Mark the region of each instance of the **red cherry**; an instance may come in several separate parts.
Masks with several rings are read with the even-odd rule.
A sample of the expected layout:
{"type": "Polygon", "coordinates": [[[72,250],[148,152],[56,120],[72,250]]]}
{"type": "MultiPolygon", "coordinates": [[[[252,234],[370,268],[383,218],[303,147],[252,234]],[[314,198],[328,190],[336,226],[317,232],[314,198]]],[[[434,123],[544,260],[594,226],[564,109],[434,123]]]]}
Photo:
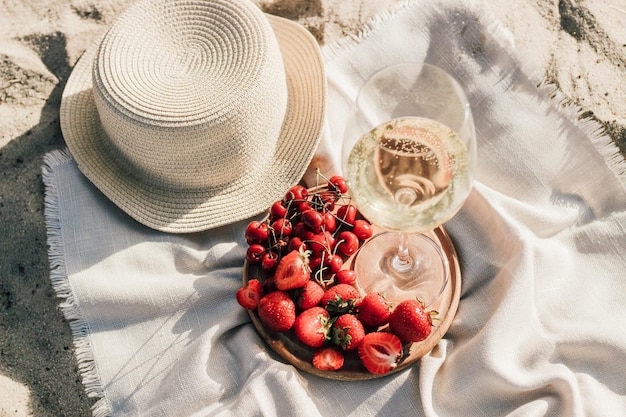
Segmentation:
{"type": "Polygon", "coordinates": [[[320,201],[323,209],[330,211],[333,211],[335,207],[336,197],[335,193],[334,193],[330,191],[328,191],[320,193],[319,198],[320,201]]]}
{"type": "Polygon", "coordinates": [[[308,191],[304,186],[300,185],[295,185],[288,190],[284,197],[285,202],[286,201],[295,200],[305,200],[308,196],[308,191]]]}
{"type": "Polygon", "coordinates": [[[276,219],[284,217],[287,213],[287,209],[282,203],[282,201],[275,201],[271,207],[270,212],[272,218],[276,219]]]}
{"type": "Polygon", "coordinates": [[[373,235],[373,231],[372,226],[368,221],[360,219],[354,221],[354,225],[352,231],[360,240],[364,240],[368,239],[373,235]]]}
{"type": "Polygon", "coordinates": [[[256,221],[252,221],[247,225],[245,232],[245,236],[246,242],[250,245],[254,243],[265,243],[269,236],[269,228],[266,222],[256,221]]]}
{"type": "Polygon", "coordinates": [[[322,252],[327,251],[325,252],[330,252],[331,248],[327,239],[326,235],[323,233],[317,233],[319,234],[314,234],[311,238],[306,241],[308,248],[312,251],[313,255],[320,256],[322,252]]]}
{"type": "Polygon", "coordinates": [[[266,251],[265,247],[260,244],[253,244],[248,247],[246,254],[246,258],[250,264],[257,264],[261,262],[263,256],[266,251]]]}
{"type": "Polygon", "coordinates": [[[278,264],[278,260],[279,258],[277,253],[273,251],[268,251],[263,254],[261,261],[261,267],[265,272],[269,273],[273,272],[276,268],[278,264]]]}
{"type": "Polygon", "coordinates": [[[316,210],[308,210],[303,212],[301,216],[303,222],[307,226],[315,233],[319,233],[324,223],[324,215],[316,210]]]}
{"type": "Polygon", "coordinates": [[[321,266],[322,261],[322,257],[320,255],[312,254],[309,258],[309,266],[312,271],[314,271],[318,270],[321,266]]]}
{"type": "Polygon", "coordinates": [[[323,233],[325,237],[326,242],[331,251],[333,250],[336,244],[337,240],[333,235],[332,233],[328,231],[324,231],[323,233]]]}
{"type": "Polygon", "coordinates": [[[309,239],[304,241],[307,243],[309,249],[315,254],[320,254],[325,251],[328,253],[332,252],[336,242],[335,238],[329,231],[325,231],[320,233],[312,235],[309,239]]]}
{"type": "Polygon", "coordinates": [[[293,228],[291,223],[288,219],[284,218],[280,218],[273,222],[271,227],[274,229],[275,233],[279,236],[287,236],[291,235],[293,228]]]}
{"type": "Polygon", "coordinates": [[[324,230],[329,232],[331,233],[335,231],[337,227],[337,221],[335,216],[332,212],[328,211],[324,213],[323,217],[323,226],[324,230]]]}
{"type": "Polygon", "coordinates": [[[341,231],[337,236],[337,242],[336,247],[338,252],[345,256],[349,256],[353,254],[358,250],[359,246],[359,240],[357,236],[353,233],[349,231],[341,231]]]}
{"type": "Polygon", "coordinates": [[[316,234],[307,227],[306,228],[306,229],[303,233],[302,238],[304,242],[309,242],[307,241],[313,240],[313,238],[316,234]]]}
{"type": "Polygon", "coordinates": [[[301,221],[297,222],[293,228],[291,236],[302,238],[304,241],[305,234],[310,231],[306,225],[301,221]]]}
{"type": "Polygon", "coordinates": [[[303,250],[305,250],[308,248],[301,238],[297,236],[293,236],[289,241],[289,243],[287,249],[289,252],[293,250],[299,250],[299,248],[303,245],[304,245],[303,250]]]}
{"type": "Polygon", "coordinates": [[[331,177],[328,181],[329,185],[329,189],[332,189],[333,187],[341,193],[344,194],[348,192],[348,187],[346,181],[342,176],[336,175],[331,177]]]}
{"type": "Polygon", "coordinates": [[[326,258],[325,262],[326,266],[328,266],[331,272],[331,273],[335,274],[339,272],[341,269],[343,265],[343,261],[340,255],[332,254],[326,258]]]}
{"type": "Polygon", "coordinates": [[[355,206],[350,204],[339,207],[337,211],[337,217],[344,222],[352,226],[356,218],[357,210],[355,206]]]}
{"type": "Polygon", "coordinates": [[[348,269],[342,269],[335,274],[335,279],[337,284],[347,284],[351,285],[355,283],[357,278],[357,276],[356,271],[348,269]]]}
{"type": "Polygon", "coordinates": [[[303,213],[309,210],[312,210],[312,207],[309,201],[301,201],[296,204],[296,209],[298,213],[303,213]]]}

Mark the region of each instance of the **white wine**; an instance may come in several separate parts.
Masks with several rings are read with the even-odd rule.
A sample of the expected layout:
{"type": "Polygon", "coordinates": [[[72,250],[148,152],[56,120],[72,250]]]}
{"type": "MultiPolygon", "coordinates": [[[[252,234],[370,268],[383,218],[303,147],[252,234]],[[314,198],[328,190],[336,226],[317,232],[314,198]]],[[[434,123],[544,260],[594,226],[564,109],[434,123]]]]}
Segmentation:
{"type": "Polygon", "coordinates": [[[407,117],[392,120],[376,127],[361,137],[352,149],[348,158],[346,175],[352,196],[360,212],[370,221],[392,231],[423,231],[432,229],[450,218],[458,211],[471,189],[470,156],[467,148],[456,132],[434,120],[417,117],[407,117]]]}

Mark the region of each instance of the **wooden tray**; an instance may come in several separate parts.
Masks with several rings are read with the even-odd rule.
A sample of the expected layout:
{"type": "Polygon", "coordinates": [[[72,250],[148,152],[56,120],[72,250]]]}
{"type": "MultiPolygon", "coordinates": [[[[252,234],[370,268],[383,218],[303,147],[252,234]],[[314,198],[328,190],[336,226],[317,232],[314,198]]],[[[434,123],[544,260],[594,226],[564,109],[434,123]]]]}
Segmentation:
{"type": "MultiPolygon", "coordinates": [[[[411,345],[408,353],[398,365],[387,374],[379,375],[368,372],[362,364],[356,351],[345,352],[345,362],[343,368],[337,371],[321,371],[314,367],[311,362],[315,350],[299,342],[292,332],[280,333],[272,332],[266,329],[260,320],[255,310],[247,310],[257,331],[272,350],[282,359],[305,372],[329,379],[351,381],[373,379],[393,374],[403,370],[415,363],[423,356],[432,350],[445,334],[450,326],[458,307],[461,289],[461,274],[457,255],[453,243],[444,228],[440,227],[426,234],[441,246],[448,259],[450,268],[450,280],[439,299],[427,309],[439,311],[438,319],[433,322],[434,327],[430,336],[425,340],[411,345]]],[[[244,262],[243,282],[245,286],[250,277],[263,277],[260,267],[244,262]]],[[[351,263],[345,262],[346,266],[351,263]]]]}

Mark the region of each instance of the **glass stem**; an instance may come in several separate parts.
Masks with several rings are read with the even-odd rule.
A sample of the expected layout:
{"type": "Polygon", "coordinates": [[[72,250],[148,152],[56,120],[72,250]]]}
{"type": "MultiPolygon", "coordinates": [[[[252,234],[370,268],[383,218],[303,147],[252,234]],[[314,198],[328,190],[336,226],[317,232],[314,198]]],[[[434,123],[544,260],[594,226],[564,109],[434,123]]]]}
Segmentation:
{"type": "Polygon", "coordinates": [[[413,261],[409,254],[408,241],[408,234],[405,232],[400,232],[400,241],[397,253],[394,257],[392,261],[392,266],[396,271],[401,272],[405,272],[411,269],[413,265],[413,261]]]}
{"type": "MultiPolygon", "coordinates": [[[[391,263],[392,268],[396,270],[396,272],[403,273],[412,269],[413,265],[413,261],[410,256],[408,245],[409,238],[407,232],[399,232],[400,241],[397,254],[394,257],[391,263]]],[[[410,187],[399,187],[394,194],[394,199],[400,208],[407,209],[416,201],[418,195],[415,189],[410,187]]]]}

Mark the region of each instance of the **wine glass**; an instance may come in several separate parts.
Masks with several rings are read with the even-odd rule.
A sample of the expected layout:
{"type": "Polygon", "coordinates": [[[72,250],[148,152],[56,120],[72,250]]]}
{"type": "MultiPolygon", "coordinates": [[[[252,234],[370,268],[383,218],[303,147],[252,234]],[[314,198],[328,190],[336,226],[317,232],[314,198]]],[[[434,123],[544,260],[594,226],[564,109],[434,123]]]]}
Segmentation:
{"type": "Polygon", "coordinates": [[[401,63],[384,68],[376,73],[361,87],[346,125],[342,150],[342,166],[354,204],[369,221],[385,230],[364,244],[357,254],[354,263],[360,285],[365,292],[376,291],[385,294],[388,300],[395,301],[410,298],[419,298],[428,306],[437,300],[447,285],[450,273],[447,256],[436,242],[425,234],[440,226],[459,210],[471,190],[476,148],[475,130],[470,107],[463,90],[457,81],[445,71],[433,65],[422,63],[401,63]]]}

